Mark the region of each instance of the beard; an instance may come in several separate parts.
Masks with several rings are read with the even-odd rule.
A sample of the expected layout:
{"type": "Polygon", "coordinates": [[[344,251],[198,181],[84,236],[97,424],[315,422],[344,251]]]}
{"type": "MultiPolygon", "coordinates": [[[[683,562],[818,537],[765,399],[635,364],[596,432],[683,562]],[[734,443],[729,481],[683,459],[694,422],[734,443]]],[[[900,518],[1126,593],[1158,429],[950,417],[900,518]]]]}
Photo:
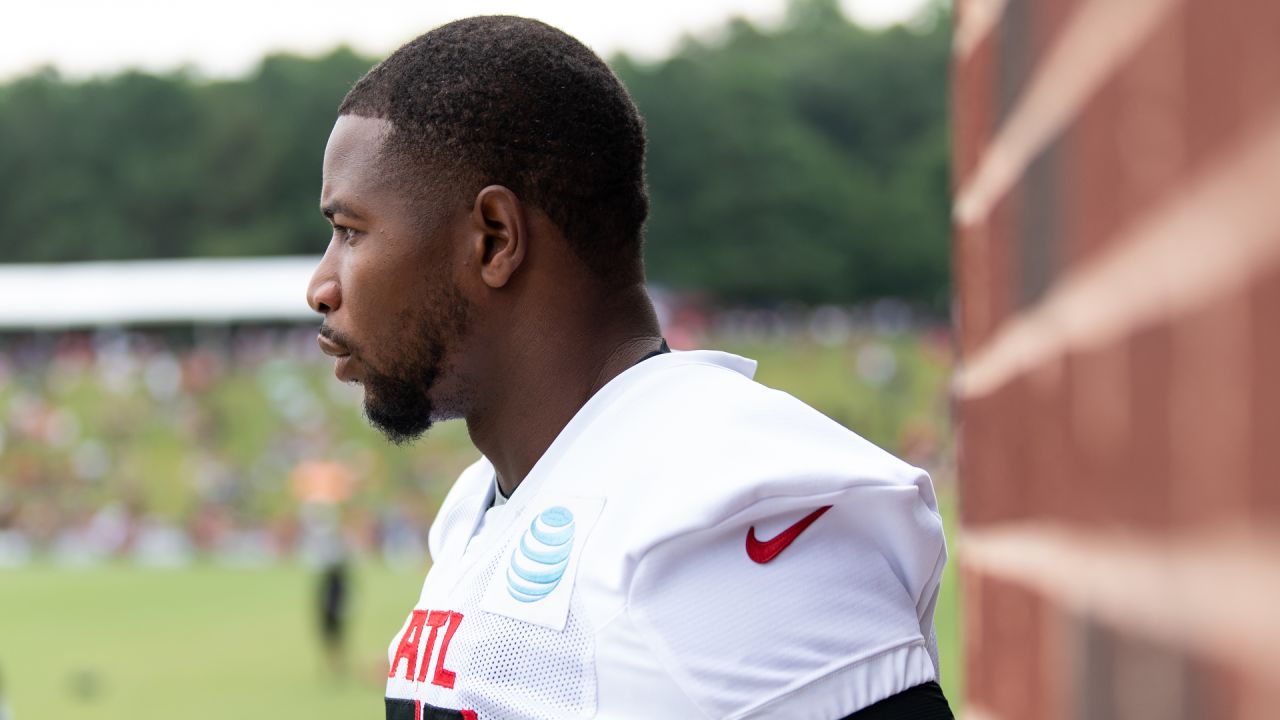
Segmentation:
{"type": "Polygon", "coordinates": [[[432,343],[410,363],[398,364],[391,372],[368,371],[362,380],[365,390],[363,409],[366,420],[395,445],[407,445],[422,437],[434,423],[437,417],[430,393],[440,372],[440,365],[443,360],[443,345],[432,343]]]}
{"type": "Polygon", "coordinates": [[[423,305],[425,311],[400,313],[397,324],[405,330],[399,341],[380,354],[396,359],[375,366],[367,363],[360,381],[365,390],[363,409],[367,421],[395,445],[406,445],[422,437],[437,420],[459,416],[458,397],[443,398],[442,407],[437,407],[432,395],[440,378],[450,369],[448,351],[467,335],[470,317],[469,305],[456,287],[449,287],[423,305]]]}

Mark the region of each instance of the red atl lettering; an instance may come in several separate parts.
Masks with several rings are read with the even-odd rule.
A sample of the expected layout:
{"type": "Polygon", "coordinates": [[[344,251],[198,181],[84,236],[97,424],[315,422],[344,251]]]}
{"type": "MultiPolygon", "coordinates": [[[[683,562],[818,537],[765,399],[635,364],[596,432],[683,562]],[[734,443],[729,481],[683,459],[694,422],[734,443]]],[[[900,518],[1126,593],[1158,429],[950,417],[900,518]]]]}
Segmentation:
{"type": "MultiPolygon", "coordinates": [[[[391,663],[388,678],[394,678],[399,661],[403,658],[406,662],[405,679],[412,679],[417,662],[418,648],[424,624],[429,614],[424,610],[414,610],[403,634],[391,663]]],[[[434,627],[431,635],[434,639],[434,627]]]]}
{"type": "Polygon", "coordinates": [[[431,628],[417,681],[422,682],[426,681],[430,657],[435,645],[438,629],[448,623],[441,643],[440,650],[435,665],[435,671],[431,680],[432,684],[449,689],[453,689],[457,675],[446,668],[444,664],[451,640],[463,617],[460,613],[449,611],[434,611],[430,612],[426,622],[431,628]]]}
{"type": "Polygon", "coordinates": [[[440,627],[445,627],[431,682],[435,685],[449,689],[455,687],[456,673],[444,667],[451,640],[461,624],[464,615],[458,612],[434,610],[414,610],[402,635],[388,673],[389,678],[394,677],[402,657],[406,662],[404,678],[413,681],[415,668],[419,670],[416,681],[425,683],[440,627]],[[425,645],[421,649],[422,664],[417,663],[423,631],[430,626],[425,645]]]}
{"type": "Polygon", "coordinates": [[[445,668],[444,664],[451,640],[460,625],[463,615],[452,611],[448,613],[449,623],[443,638],[432,683],[439,686],[452,689],[455,683],[456,673],[445,668]]]}
{"type": "MultiPolygon", "coordinates": [[[[450,612],[434,610],[429,613],[426,623],[430,629],[417,682],[425,682],[430,662],[430,658],[436,641],[438,629],[448,621],[450,612]]],[[[437,661],[438,666],[442,663],[437,661]]]]}

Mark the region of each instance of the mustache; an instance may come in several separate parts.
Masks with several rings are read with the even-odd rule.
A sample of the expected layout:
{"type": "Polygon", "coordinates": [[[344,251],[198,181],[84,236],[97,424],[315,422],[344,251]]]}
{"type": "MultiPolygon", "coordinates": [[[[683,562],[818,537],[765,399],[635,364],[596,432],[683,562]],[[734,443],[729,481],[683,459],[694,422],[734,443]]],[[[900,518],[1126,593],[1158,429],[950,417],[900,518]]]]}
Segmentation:
{"type": "Polygon", "coordinates": [[[332,342],[342,346],[350,353],[355,354],[356,348],[349,336],[326,324],[322,324],[318,330],[318,334],[332,342]]]}

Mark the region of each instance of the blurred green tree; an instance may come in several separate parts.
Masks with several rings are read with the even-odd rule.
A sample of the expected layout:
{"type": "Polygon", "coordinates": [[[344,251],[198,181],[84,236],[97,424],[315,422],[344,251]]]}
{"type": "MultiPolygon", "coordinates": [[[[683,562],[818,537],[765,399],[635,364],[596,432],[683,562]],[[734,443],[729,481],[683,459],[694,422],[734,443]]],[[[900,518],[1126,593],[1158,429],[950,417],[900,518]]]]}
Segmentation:
{"type": "Polygon", "coordinates": [[[949,14],[942,5],[931,7],[915,26],[872,32],[845,20],[835,0],[793,0],[783,27],[768,32],[734,19],[717,42],[690,40],[669,60],[647,66],[621,56],[614,63],[646,117],[650,135],[649,176],[653,205],[646,250],[652,277],[679,288],[703,288],[730,300],[756,302],[785,298],[814,302],[844,302],[895,295],[940,309],[947,303],[949,266],[949,171],[946,123],[946,82],[949,53],[949,14]]]}
{"type": "MultiPolygon", "coordinates": [[[[786,19],[777,29],[732,19],[714,39],[687,39],[670,58],[643,64],[623,55],[612,61],[646,118],[650,139],[648,168],[653,207],[646,237],[651,280],[677,289],[700,289],[728,302],[852,302],[891,295],[942,309],[948,294],[948,153],[945,115],[950,13],[939,3],[911,26],[871,32],[845,19],[836,0],[792,0],[786,19]]],[[[48,69],[0,86],[0,216],[6,217],[10,238],[0,245],[0,262],[319,253],[327,235],[315,208],[322,152],[340,98],[373,63],[343,47],[318,59],[273,54],[243,80],[207,81],[190,70],[158,76],[134,72],[72,83],[48,69]]]]}

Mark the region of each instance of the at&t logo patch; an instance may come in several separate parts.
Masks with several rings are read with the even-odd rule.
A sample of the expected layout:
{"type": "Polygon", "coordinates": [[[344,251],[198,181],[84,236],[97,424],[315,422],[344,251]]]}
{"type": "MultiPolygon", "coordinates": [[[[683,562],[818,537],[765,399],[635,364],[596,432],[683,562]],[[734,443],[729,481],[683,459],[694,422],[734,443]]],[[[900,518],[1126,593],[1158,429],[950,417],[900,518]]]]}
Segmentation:
{"type": "Polygon", "coordinates": [[[557,630],[563,630],[574,590],[580,559],[592,530],[603,509],[605,499],[570,496],[548,497],[545,504],[526,509],[510,530],[511,535],[500,556],[502,560],[493,575],[480,606],[482,610],[557,630]]]}
{"type": "Polygon", "coordinates": [[[567,507],[555,506],[543,511],[536,517],[522,536],[517,547],[512,553],[507,573],[507,589],[512,598],[525,603],[536,602],[543,599],[558,586],[567,567],[574,543],[575,526],[573,513],[567,507]]]}

